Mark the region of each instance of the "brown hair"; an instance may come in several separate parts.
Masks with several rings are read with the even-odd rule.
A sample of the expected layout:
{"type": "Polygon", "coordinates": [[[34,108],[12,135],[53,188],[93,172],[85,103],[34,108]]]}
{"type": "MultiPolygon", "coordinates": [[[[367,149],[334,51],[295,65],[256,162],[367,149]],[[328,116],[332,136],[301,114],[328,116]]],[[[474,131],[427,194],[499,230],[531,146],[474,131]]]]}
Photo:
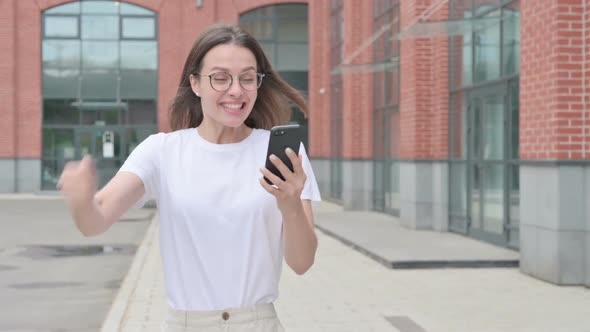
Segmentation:
{"type": "Polygon", "coordinates": [[[307,113],[306,101],[301,93],[287,83],[275,72],[258,42],[249,34],[240,27],[232,25],[214,25],[201,34],[194,44],[186,60],[176,95],[171,104],[169,117],[172,131],[199,126],[203,119],[203,115],[200,98],[193,93],[189,78],[191,74],[199,73],[202,68],[202,61],[207,52],[219,44],[233,44],[247,48],[253,53],[256,59],[258,72],[266,74],[258,91],[258,96],[251,112],[245,123],[247,127],[269,129],[273,126],[288,123],[291,112],[291,102],[298,106],[303,113],[307,113]]]}

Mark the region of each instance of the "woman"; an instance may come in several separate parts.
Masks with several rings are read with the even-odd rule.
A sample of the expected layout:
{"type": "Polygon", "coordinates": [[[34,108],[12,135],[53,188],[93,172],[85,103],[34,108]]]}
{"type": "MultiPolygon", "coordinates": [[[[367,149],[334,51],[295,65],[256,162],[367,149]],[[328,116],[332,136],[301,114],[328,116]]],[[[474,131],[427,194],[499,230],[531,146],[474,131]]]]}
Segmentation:
{"type": "Polygon", "coordinates": [[[312,266],[318,242],[314,230],[311,200],[320,200],[315,177],[302,145],[299,157],[292,151],[286,152],[294,166],[293,173],[277,158],[270,158],[284,177],[284,181],[264,168],[270,128],[289,119],[290,101],[306,112],[304,98],[275,73],[257,41],[237,26],[223,26],[211,27],[201,35],[192,48],[184,66],[177,94],[171,106],[170,119],[173,132],[152,135],[136,147],[114,178],[98,194],[96,175],[91,158],[66,165],[58,186],[63,193],[77,227],[86,236],[96,235],[105,231],[131,207],[152,198],[156,200],[160,215],[160,242],[166,294],[169,312],[163,326],[166,331],[284,331],[272,305],[278,295],[278,285],[283,259],[298,274],[303,274],[312,266]],[[275,187],[263,180],[263,175],[272,181],[275,187]]]}

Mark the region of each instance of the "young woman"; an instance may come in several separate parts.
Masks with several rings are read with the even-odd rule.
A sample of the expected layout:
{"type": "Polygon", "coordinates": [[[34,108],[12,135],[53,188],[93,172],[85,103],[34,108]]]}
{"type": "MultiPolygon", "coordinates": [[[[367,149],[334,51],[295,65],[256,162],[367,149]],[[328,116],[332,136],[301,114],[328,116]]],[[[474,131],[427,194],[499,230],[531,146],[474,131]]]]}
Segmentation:
{"type": "Polygon", "coordinates": [[[77,227],[86,237],[103,233],[131,207],[152,198],[156,200],[160,215],[160,242],[166,294],[169,311],[162,328],[167,331],[284,331],[274,309],[283,259],[298,274],[303,274],[312,266],[317,246],[311,202],[321,200],[316,181],[303,145],[298,156],[292,151],[286,151],[294,167],[293,173],[277,158],[270,158],[284,177],[284,181],[264,168],[270,127],[287,122],[292,102],[306,113],[307,109],[303,96],[282,80],[272,68],[261,47],[255,39],[237,26],[218,25],[210,28],[201,35],[192,48],[184,66],[177,94],[171,106],[170,121],[173,132],[152,135],[135,148],[115,177],[97,193],[97,179],[91,157],[66,165],[58,185],[64,196],[77,227]],[[272,181],[275,187],[263,180],[263,175],[272,181]]]}

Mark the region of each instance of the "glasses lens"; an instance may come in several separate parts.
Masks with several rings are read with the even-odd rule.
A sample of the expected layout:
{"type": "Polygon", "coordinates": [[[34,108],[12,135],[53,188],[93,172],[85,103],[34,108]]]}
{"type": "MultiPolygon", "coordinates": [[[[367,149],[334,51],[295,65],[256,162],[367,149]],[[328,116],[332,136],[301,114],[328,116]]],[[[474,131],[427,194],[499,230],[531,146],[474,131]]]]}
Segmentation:
{"type": "Polygon", "coordinates": [[[253,91],[260,87],[262,81],[260,75],[257,73],[253,71],[249,71],[244,73],[239,76],[239,81],[242,88],[249,91],[253,91]]]}
{"type": "Polygon", "coordinates": [[[227,90],[230,88],[232,79],[231,77],[232,76],[227,73],[223,72],[219,72],[214,74],[211,76],[211,84],[212,88],[218,91],[222,92],[227,90]]]}

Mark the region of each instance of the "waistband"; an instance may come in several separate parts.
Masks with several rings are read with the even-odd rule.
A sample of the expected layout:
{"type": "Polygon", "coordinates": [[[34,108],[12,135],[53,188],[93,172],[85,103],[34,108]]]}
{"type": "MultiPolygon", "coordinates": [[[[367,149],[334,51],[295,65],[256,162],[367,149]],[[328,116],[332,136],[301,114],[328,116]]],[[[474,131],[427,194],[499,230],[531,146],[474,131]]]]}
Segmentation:
{"type": "Polygon", "coordinates": [[[176,310],[169,307],[168,310],[166,321],[186,326],[203,325],[209,325],[219,323],[225,323],[229,324],[244,323],[265,319],[273,318],[277,317],[276,311],[273,303],[266,303],[252,306],[237,308],[230,308],[222,310],[204,311],[192,311],[176,310]]]}

